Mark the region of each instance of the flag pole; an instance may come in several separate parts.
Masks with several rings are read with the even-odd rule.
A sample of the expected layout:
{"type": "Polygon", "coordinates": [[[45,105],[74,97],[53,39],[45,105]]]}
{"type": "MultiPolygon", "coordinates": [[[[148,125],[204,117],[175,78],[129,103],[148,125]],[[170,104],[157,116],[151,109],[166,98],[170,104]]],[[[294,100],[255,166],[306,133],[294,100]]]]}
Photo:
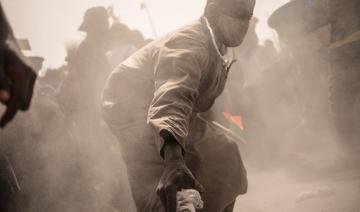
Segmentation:
{"type": "Polygon", "coordinates": [[[237,141],[239,141],[241,144],[246,145],[249,143],[246,139],[234,132],[228,128],[227,128],[219,123],[215,121],[212,121],[208,120],[200,115],[199,113],[197,116],[200,120],[201,120],[216,128],[221,130],[223,132],[237,141]]]}
{"type": "Polygon", "coordinates": [[[149,9],[147,5],[146,0],[142,0],[141,7],[141,9],[144,9],[148,17],[148,19],[150,23],[153,33],[156,39],[157,36],[158,37],[157,31],[153,20],[149,9]]]}

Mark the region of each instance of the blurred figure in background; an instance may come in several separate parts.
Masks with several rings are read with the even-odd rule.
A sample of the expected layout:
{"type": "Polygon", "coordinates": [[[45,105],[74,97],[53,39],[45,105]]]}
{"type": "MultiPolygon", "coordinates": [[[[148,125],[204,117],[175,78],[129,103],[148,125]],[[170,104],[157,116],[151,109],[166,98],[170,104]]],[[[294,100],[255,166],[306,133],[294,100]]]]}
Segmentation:
{"type": "MultiPolygon", "coordinates": [[[[60,96],[60,100],[67,116],[71,117],[76,121],[85,121],[91,123],[90,125],[97,125],[101,119],[98,101],[99,102],[102,87],[109,72],[110,68],[106,57],[109,28],[109,23],[107,11],[104,7],[94,7],[87,10],[84,15],[84,18],[79,30],[86,33],[85,39],[73,50],[74,52],[67,58],[68,62],[68,75],[62,86],[60,96]]],[[[85,133],[91,132],[93,130],[90,130],[85,133]]],[[[84,125],[89,126],[89,124],[85,124],[84,125]]]]}
{"type": "Polygon", "coordinates": [[[65,115],[66,120],[65,129],[70,131],[71,137],[73,140],[71,147],[76,154],[74,154],[71,172],[66,172],[71,176],[77,176],[73,183],[73,198],[77,200],[75,207],[77,211],[100,211],[107,207],[101,199],[106,197],[103,185],[109,186],[107,179],[109,172],[106,172],[107,166],[99,165],[105,163],[111,154],[109,148],[111,144],[111,139],[109,139],[101,115],[100,106],[101,92],[105,82],[106,78],[110,71],[110,66],[107,59],[106,54],[108,50],[108,41],[110,26],[108,13],[105,7],[98,6],[87,9],[83,17],[83,20],[78,30],[86,33],[85,37],[77,46],[71,46],[68,50],[66,70],[67,68],[67,74],[61,86],[58,101],[65,115]],[[96,157],[100,154],[104,154],[107,157],[96,157]],[[102,196],[98,194],[104,192],[102,196]]]}
{"type": "MultiPolygon", "coordinates": [[[[84,22],[79,29],[87,31],[87,35],[81,44],[68,51],[67,64],[55,70],[49,70],[39,80],[36,87],[31,110],[25,114],[19,114],[17,119],[4,130],[0,132],[0,211],[18,212],[31,211],[75,211],[79,212],[96,211],[116,211],[115,206],[120,210],[133,211],[133,206],[129,201],[127,186],[119,176],[124,175],[122,171],[122,162],[112,139],[100,123],[102,119],[96,107],[99,102],[101,90],[109,70],[105,54],[108,42],[108,16],[102,7],[88,9],[84,17],[84,22]],[[61,87],[62,82],[66,76],[65,72],[70,72],[66,81],[61,87]],[[62,94],[59,99],[58,92],[62,89],[62,94]]],[[[0,82],[0,88],[10,89],[1,92],[2,97],[9,110],[6,114],[6,121],[10,120],[10,113],[16,112],[24,94],[31,96],[33,89],[25,90],[27,80],[35,80],[36,76],[31,67],[37,71],[41,70],[44,57],[29,57],[29,66],[23,62],[16,44],[10,34],[6,44],[2,45],[1,53],[1,57],[0,82]],[[21,62],[13,64],[15,58],[21,62]],[[21,79],[10,84],[8,81],[21,79]],[[14,70],[17,75],[12,76],[14,70]],[[34,78],[27,79],[27,75],[34,78]],[[17,84],[22,80],[23,84],[17,84]],[[10,95],[10,101],[6,100],[10,95]]],[[[1,22],[1,26],[8,27],[7,22],[1,22]]],[[[0,32],[5,33],[6,29],[0,32]]]]}
{"type": "MultiPolygon", "coordinates": [[[[335,126],[340,137],[338,142],[346,149],[357,154],[360,152],[360,137],[359,130],[360,114],[359,110],[360,82],[360,74],[359,70],[360,64],[360,18],[359,14],[360,6],[360,1],[356,0],[316,0],[312,1],[306,0],[295,0],[284,6],[288,12],[280,17],[287,22],[290,27],[279,27],[279,33],[293,38],[300,37],[305,33],[310,33],[326,26],[330,26],[330,44],[328,44],[330,56],[330,105],[335,126]]],[[[278,18],[274,15],[272,23],[278,18]]]]}

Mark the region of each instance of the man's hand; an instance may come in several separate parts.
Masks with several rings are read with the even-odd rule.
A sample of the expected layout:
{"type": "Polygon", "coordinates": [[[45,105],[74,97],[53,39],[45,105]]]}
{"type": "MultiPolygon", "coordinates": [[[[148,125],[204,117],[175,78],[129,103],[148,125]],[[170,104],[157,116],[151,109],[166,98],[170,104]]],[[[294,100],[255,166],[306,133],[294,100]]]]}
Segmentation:
{"type": "Polygon", "coordinates": [[[13,50],[9,49],[7,45],[1,45],[0,48],[0,102],[6,105],[6,110],[2,116],[0,120],[0,128],[5,127],[6,124],[13,119],[16,114],[18,110],[26,110],[29,108],[33,92],[33,88],[36,80],[36,75],[32,68],[27,65],[13,50]]]}
{"type": "Polygon", "coordinates": [[[161,201],[167,212],[176,212],[177,205],[176,196],[177,192],[183,189],[195,189],[201,192],[202,188],[186,165],[183,158],[182,154],[182,150],[180,146],[176,141],[168,140],[165,145],[163,150],[165,162],[165,168],[157,188],[157,193],[161,201]]]}

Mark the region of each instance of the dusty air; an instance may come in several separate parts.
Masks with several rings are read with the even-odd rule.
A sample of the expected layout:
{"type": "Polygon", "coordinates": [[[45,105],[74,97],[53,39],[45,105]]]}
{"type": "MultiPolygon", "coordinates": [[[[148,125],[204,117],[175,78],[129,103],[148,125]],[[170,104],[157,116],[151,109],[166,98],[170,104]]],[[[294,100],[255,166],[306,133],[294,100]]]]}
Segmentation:
{"type": "Polygon", "coordinates": [[[2,0],[0,7],[0,212],[273,212],[360,212],[360,1],[356,0],[143,0],[91,0],[75,1],[53,0],[2,0]]]}

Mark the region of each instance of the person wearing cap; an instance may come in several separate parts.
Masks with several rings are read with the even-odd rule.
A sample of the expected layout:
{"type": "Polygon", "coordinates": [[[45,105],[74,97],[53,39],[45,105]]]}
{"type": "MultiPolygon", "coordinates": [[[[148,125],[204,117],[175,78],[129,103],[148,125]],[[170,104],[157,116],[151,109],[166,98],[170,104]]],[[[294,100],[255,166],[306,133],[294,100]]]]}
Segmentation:
{"type": "Polygon", "coordinates": [[[87,119],[92,125],[101,118],[99,104],[102,89],[104,85],[106,78],[110,71],[110,67],[106,56],[109,28],[109,23],[107,11],[104,7],[99,6],[90,8],[85,12],[83,20],[78,30],[86,33],[86,37],[80,43],[75,50],[71,58],[67,58],[69,67],[69,73],[62,86],[59,98],[68,117],[76,117],[80,120],[87,119]]]}
{"type": "Polygon", "coordinates": [[[255,4],[255,0],[208,0],[203,16],[198,20],[146,45],[117,67],[111,74],[107,81],[103,94],[103,112],[104,118],[114,135],[118,138],[121,148],[121,153],[127,167],[128,177],[136,207],[138,212],[176,212],[176,194],[183,189],[195,189],[201,192],[204,203],[204,212],[232,212],[237,195],[247,193],[247,181],[246,170],[244,166],[236,143],[220,132],[201,117],[202,113],[209,110],[218,96],[222,93],[228,76],[230,62],[223,59],[228,47],[235,47],[240,45],[247,31],[255,4]]]}

